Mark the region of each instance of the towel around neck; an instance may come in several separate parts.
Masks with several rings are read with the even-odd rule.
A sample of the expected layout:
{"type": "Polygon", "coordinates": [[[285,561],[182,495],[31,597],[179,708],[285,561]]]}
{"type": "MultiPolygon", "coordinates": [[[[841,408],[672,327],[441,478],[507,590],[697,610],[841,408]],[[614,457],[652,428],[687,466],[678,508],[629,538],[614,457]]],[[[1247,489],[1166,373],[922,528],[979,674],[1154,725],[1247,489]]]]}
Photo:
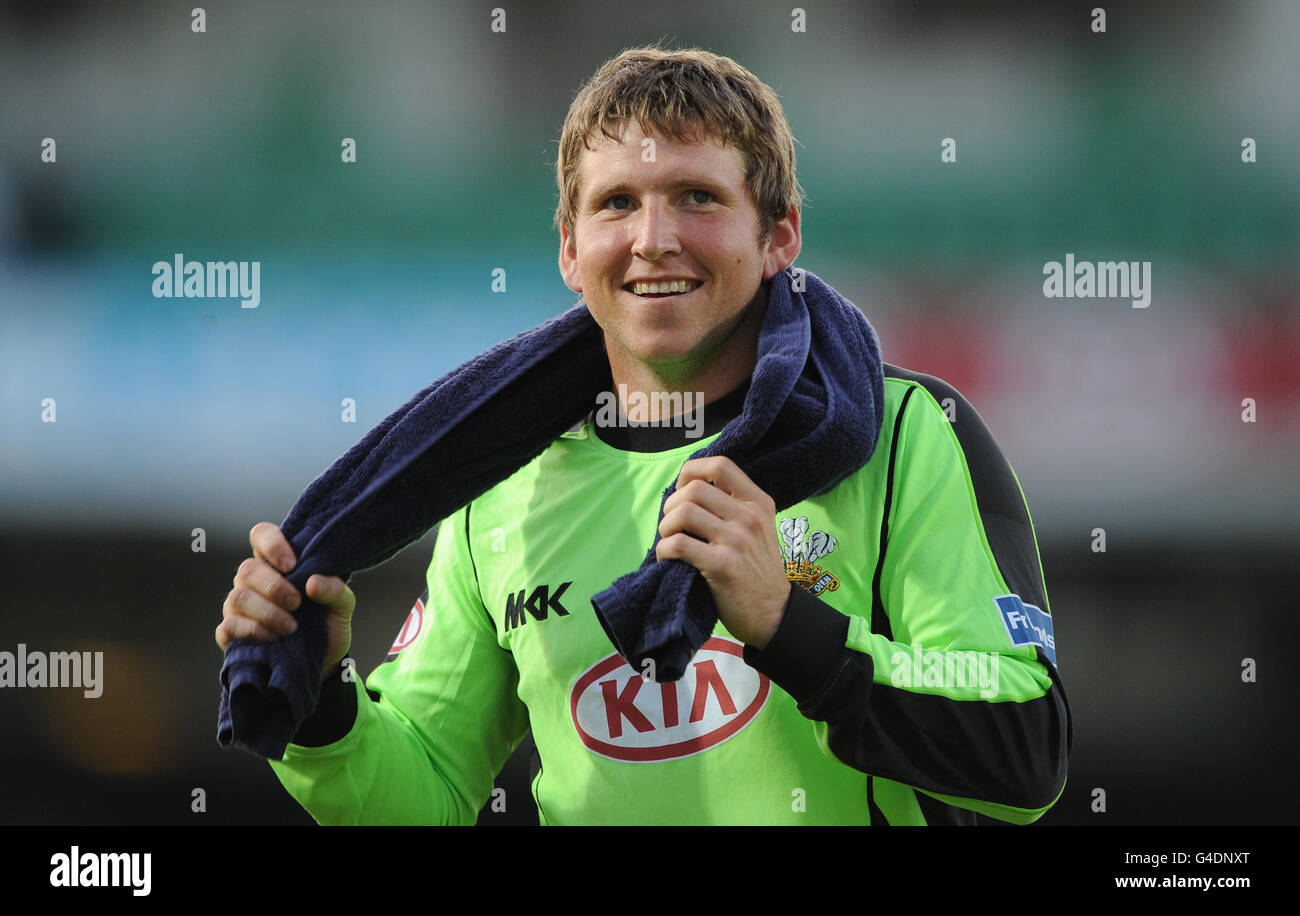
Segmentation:
{"type": "MultiPolygon", "coordinates": [[[[498,344],[429,385],[385,419],[306,488],[281,526],[299,562],[286,578],[304,595],[306,580],[316,573],[349,579],[353,572],[379,565],[422,536],[438,522],[526,465],[590,410],[598,394],[613,387],[601,330],[582,303],[544,324],[498,344]]],[[[859,309],[814,275],[796,268],[773,276],[754,369],[742,410],[698,456],[727,455],[774,500],[778,511],[831,490],[870,459],[878,439],[883,411],[883,370],[876,334],[859,309]]],[[[270,642],[237,639],[228,646],[221,675],[218,742],[278,760],[318,702],[327,643],[324,608],[304,597],[297,632],[270,642]]],[[[593,607],[613,645],[638,671],[649,658],[660,681],[676,680],[716,625],[717,613],[710,590],[697,570],[679,561],[656,562],[653,544],[642,564],[592,598],[593,607]]]]}

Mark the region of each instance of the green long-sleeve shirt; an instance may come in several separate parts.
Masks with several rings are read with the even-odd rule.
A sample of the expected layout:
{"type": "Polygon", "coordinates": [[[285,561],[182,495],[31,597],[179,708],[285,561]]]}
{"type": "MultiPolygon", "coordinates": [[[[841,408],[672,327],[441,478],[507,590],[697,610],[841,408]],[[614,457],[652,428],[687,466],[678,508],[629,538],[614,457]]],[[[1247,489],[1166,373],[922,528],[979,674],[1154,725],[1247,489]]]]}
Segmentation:
{"type": "Polygon", "coordinates": [[[531,727],[542,767],[531,786],[542,824],[592,823],[863,824],[971,823],[974,811],[1016,823],[1033,822],[1062,792],[1073,738],[1070,711],[1056,668],[1054,633],[1032,524],[1016,476],[974,408],[945,382],[887,365],[884,424],[872,459],[828,494],[776,514],[787,577],[795,584],[781,625],[763,652],[739,644],[720,623],[679,682],[658,684],[623,661],[606,638],[588,599],[640,563],[653,539],[662,492],[708,436],[660,452],[628,451],[605,443],[590,423],[557,439],[542,455],[441,524],[422,600],[403,627],[396,650],[365,681],[327,690],[321,717],[343,717],[339,739],[315,748],[292,744],[273,768],[287,789],[319,823],[471,823],[492,791],[495,775],[531,727]]]}

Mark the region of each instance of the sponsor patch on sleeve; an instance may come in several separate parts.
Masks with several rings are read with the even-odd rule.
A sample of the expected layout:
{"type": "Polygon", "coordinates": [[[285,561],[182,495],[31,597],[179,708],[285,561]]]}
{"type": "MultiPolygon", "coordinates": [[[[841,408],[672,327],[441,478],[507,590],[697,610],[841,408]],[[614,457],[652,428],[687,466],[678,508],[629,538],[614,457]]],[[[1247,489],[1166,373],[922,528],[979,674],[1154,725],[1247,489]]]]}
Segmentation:
{"type": "Polygon", "coordinates": [[[999,610],[1012,646],[1035,645],[1042,649],[1054,666],[1057,664],[1052,616],[1036,606],[1025,604],[1018,595],[1010,594],[997,597],[993,599],[999,610]]]}
{"type": "Polygon", "coordinates": [[[427,587],[420,597],[416,599],[385,658],[385,662],[390,662],[397,658],[401,651],[413,643],[418,637],[422,631],[425,605],[428,595],[427,587]]]}

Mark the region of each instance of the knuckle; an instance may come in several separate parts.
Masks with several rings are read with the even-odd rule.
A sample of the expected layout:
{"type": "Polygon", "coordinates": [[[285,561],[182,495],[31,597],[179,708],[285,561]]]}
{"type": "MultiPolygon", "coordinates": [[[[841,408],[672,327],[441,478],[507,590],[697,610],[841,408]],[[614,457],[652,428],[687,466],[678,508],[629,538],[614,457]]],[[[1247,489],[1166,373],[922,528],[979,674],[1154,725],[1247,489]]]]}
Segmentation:
{"type": "Polygon", "coordinates": [[[693,502],[688,510],[690,514],[690,523],[697,528],[706,522],[712,513],[693,502]]]}
{"type": "Polygon", "coordinates": [[[268,597],[281,607],[288,609],[294,607],[298,593],[297,589],[285,579],[277,574],[267,590],[268,597]]]}
{"type": "Polygon", "coordinates": [[[258,609],[255,603],[256,594],[246,586],[240,586],[232,590],[230,601],[233,618],[255,618],[258,614],[258,609]]]}

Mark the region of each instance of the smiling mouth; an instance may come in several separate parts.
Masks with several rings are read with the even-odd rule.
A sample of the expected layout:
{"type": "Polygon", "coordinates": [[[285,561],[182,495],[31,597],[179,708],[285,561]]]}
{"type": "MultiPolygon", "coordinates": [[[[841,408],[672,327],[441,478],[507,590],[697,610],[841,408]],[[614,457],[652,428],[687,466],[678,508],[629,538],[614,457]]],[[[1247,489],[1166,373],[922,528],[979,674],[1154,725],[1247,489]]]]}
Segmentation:
{"type": "Polygon", "coordinates": [[[667,299],[689,294],[699,289],[704,285],[702,281],[693,280],[655,283],[643,283],[639,282],[624,284],[623,289],[642,299],[667,299]]]}

